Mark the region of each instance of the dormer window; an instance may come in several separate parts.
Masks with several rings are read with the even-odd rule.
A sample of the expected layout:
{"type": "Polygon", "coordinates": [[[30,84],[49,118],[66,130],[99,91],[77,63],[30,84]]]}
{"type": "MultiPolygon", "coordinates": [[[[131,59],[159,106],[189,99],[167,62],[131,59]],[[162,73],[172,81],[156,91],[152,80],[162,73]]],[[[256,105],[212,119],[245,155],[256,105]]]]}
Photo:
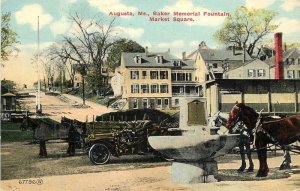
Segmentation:
{"type": "Polygon", "coordinates": [[[163,63],[163,56],[158,55],[156,58],[157,59],[157,63],[163,63]]]}
{"type": "Polygon", "coordinates": [[[140,55],[136,55],[138,56],[135,56],[135,61],[137,64],[141,64],[142,62],[142,57],[140,55]]]}
{"type": "Polygon", "coordinates": [[[173,65],[178,67],[181,66],[181,61],[179,60],[173,60],[173,65]]]}

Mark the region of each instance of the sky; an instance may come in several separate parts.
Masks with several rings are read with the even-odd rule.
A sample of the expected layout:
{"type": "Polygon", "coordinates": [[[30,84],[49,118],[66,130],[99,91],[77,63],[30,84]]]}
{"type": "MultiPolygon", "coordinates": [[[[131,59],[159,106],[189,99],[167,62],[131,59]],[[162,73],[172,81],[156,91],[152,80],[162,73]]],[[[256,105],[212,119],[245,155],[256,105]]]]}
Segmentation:
{"type": "MultiPolygon", "coordinates": [[[[37,18],[39,15],[40,44],[41,50],[62,39],[62,35],[67,35],[72,32],[73,26],[69,19],[70,14],[76,12],[85,16],[86,19],[98,16],[106,24],[115,17],[108,15],[112,12],[132,12],[135,16],[117,16],[115,22],[118,37],[123,37],[134,40],[143,46],[148,46],[149,50],[155,52],[166,51],[170,48],[171,53],[177,56],[181,56],[182,52],[191,52],[197,49],[198,45],[201,41],[205,41],[210,48],[223,48],[213,40],[213,35],[220,27],[225,18],[222,16],[204,16],[194,17],[194,22],[172,22],[173,11],[186,12],[220,12],[232,13],[239,6],[244,6],[250,8],[263,8],[277,12],[275,22],[280,25],[276,32],[283,32],[283,42],[300,42],[300,0],[190,0],[1,0],[1,12],[11,12],[11,27],[18,35],[19,45],[17,46],[20,50],[17,57],[11,56],[8,61],[3,62],[5,66],[1,68],[1,79],[6,79],[15,81],[20,84],[25,84],[30,85],[37,79],[36,64],[32,63],[33,55],[37,53],[38,29],[37,18]],[[157,22],[149,21],[149,16],[138,16],[139,11],[145,12],[151,16],[154,11],[158,12],[162,11],[171,13],[171,22],[157,22]]],[[[274,34],[270,34],[266,39],[272,39],[274,34]]]]}

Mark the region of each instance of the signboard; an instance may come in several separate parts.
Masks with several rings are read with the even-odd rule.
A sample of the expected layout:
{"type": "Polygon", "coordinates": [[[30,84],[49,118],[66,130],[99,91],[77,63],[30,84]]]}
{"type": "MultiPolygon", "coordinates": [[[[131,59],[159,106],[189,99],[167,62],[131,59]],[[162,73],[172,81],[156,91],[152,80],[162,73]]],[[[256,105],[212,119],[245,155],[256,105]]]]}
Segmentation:
{"type": "Polygon", "coordinates": [[[11,121],[11,113],[9,112],[5,112],[1,113],[1,121],[11,121]]]}

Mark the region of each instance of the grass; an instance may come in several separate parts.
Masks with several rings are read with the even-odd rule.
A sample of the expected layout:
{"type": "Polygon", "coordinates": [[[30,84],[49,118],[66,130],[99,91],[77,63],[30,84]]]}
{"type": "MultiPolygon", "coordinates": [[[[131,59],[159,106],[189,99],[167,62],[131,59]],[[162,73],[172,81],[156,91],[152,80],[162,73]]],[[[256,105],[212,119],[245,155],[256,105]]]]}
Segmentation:
{"type": "Polygon", "coordinates": [[[32,131],[21,131],[19,127],[20,127],[20,123],[2,123],[1,126],[1,142],[3,143],[16,142],[31,141],[32,139],[32,131]],[[7,131],[9,130],[14,130],[12,131],[7,131]]]}

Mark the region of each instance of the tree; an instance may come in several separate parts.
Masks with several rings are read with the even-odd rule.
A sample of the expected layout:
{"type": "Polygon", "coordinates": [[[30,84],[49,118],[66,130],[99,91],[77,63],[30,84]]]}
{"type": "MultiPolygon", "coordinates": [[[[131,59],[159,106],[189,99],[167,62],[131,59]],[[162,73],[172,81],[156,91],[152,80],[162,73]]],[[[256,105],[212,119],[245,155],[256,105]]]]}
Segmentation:
{"type": "Polygon", "coordinates": [[[3,94],[8,92],[13,93],[17,92],[16,91],[16,87],[17,85],[14,81],[8,80],[3,79],[2,81],[1,79],[1,91],[3,94]]]}
{"type": "Polygon", "coordinates": [[[145,50],[141,45],[134,41],[123,38],[119,40],[117,40],[115,41],[109,53],[108,52],[107,62],[107,66],[108,66],[110,70],[114,71],[115,68],[119,66],[120,66],[121,60],[121,53],[124,52],[145,52],[145,50]]]}
{"type": "Polygon", "coordinates": [[[222,26],[214,35],[216,41],[222,44],[230,45],[234,45],[241,49],[245,48],[248,54],[252,56],[254,49],[262,40],[265,36],[273,31],[278,28],[278,25],[271,24],[277,13],[263,9],[249,9],[245,7],[238,7],[232,15],[226,18],[222,26]]]}
{"type": "Polygon", "coordinates": [[[15,46],[15,45],[20,42],[17,39],[18,36],[17,33],[12,30],[10,26],[10,18],[11,14],[8,12],[1,15],[1,59],[4,60],[8,60],[8,57],[14,52],[19,51],[15,46]]]}

